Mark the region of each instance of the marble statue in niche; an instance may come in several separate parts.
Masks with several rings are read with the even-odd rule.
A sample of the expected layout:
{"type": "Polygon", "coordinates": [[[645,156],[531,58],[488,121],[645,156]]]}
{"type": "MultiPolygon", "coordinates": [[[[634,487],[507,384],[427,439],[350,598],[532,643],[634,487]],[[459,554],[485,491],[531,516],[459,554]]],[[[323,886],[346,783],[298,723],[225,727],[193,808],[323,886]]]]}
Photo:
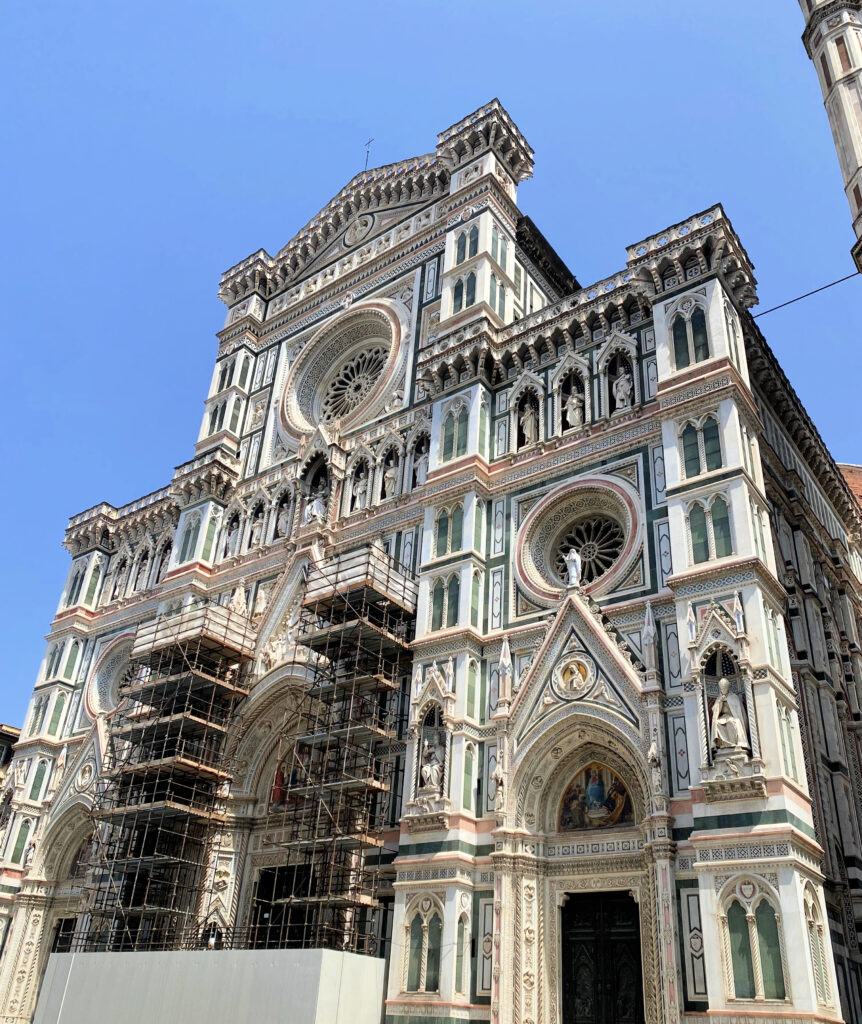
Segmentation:
{"type": "Polygon", "coordinates": [[[723,676],[719,681],[719,694],[712,707],[710,738],[713,751],[749,751],[750,747],[744,709],[740,697],[731,690],[729,680],[723,676]]]}

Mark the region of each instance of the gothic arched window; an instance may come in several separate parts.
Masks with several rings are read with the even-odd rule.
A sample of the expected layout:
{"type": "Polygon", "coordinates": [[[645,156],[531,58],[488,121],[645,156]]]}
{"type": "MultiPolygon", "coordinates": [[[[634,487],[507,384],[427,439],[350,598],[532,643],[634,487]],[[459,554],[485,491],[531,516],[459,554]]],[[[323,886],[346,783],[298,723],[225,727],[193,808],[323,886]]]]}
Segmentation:
{"type": "Polygon", "coordinates": [[[85,598],[85,603],[89,605],[93,604],[97,594],[102,572],[101,560],[97,560],[92,571],[85,598]]]}
{"type": "Polygon", "coordinates": [[[476,300],[476,274],[472,271],[466,278],[464,305],[468,307],[474,304],[476,300]]]}
{"type": "Polygon", "coordinates": [[[463,507],[460,503],[452,508],[451,523],[451,536],[449,550],[454,551],[461,551],[463,544],[463,507]]]}
{"type": "Polygon", "coordinates": [[[675,370],[681,370],[692,364],[708,359],[710,354],[705,312],[700,306],[696,306],[688,319],[679,312],[674,317],[671,325],[675,370]]]}
{"type": "Polygon", "coordinates": [[[179,560],[182,564],[192,558],[196,550],[199,536],[201,520],[199,515],[193,515],[186,523],[183,534],[179,560]]]}
{"type": "Polygon", "coordinates": [[[760,970],[762,974],[763,994],[766,999],[780,1000],[785,998],[785,985],[780,950],[780,941],[778,929],[778,921],[774,908],[764,897],[758,904],[755,910],[755,922],[758,941],[760,970]]]}
{"type": "Polygon", "coordinates": [[[465,455],[467,447],[469,414],[467,406],[461,406],[457,413],[453,410],[448,413],[444,421],[443,430],[442,461],[446,461],[456,456],[465,455]]]}
{"type": "Polygon", "coordinates": [[[725,498],[719,495],[711,500],[707,508],[699,501],[692,504],[689,508],[687,516],[692,562],[697,563],[705,562],[712,559],[727,557],[733,554],[732,536],[729,509],[725,498]]]}
{"type": "Polygon", "coordinates": [[[435,555],[439,557],[446,554],[449,549],[449,514],[447,509],[441,509],[437,516],[436,525],[436,538],[435,555]]]}
{"type": "Polygon", "coordinates": [[[730,944],[734,994],[736,998],[755,998],[753,962],[749,931],[745,910],[738,900],[733,900],[727,910],[727,922],[730,944]]]}
{"type": "Polygon", "coordinates": [[[71,646],[66,662],[65,669],[63,675],[65,679],[73,679],[77,667],[80,650],[80,642],[74,641],[71,646]]]}
{"type": "Polygon", "coordinates": [[[682,432],[683,456],[685,474],[686,478],[692,478],[704,472],[710,472],[721,468],[723,463],[719,427],[715,417],[710,415],[706,417],[699,426],[692,423],[687,424],[682,432]]]}
{"type": "Polygon", "coordinates": [[[458,236],[456,242],[456,254],[455,261],[456,265],[465,262],[467,249],[467,235],[466,231],[462,231],[458,236]]]}
{"type": "Polygon", "coordinates": [[[463,788],[463,810],[473,812],[474,767],[476,757],[475,750],[472,744],[467,744],[465,748],[464,759],[463,788]]]}
{"type": "Polygon", "coordinates": [[[420,991],[420,987],[424,946],[424,925],[421,915],[417,912],[412,919],[409,930],[409,945],[407,981],[406,991],[411,992],[420,991]]]}
{"type": "Polygon", "coordinates": [[[477,667],[475,662],[471,659],[468,664],[465,712],[468,718],[476,718],[477,667]]]}
{"type": "Polygon", "coordinates": [[[407,928],[407,946],[408,956],[406,986],[407,992],[438,992],[440,983],[441,942],[442,938],[442,919],[436,905],[432,905],[431,911],[424,913],[417,909],[410,918],[407,928]]]}
{"type": "Polygon", "coordinates": [[[478,226],[474,224],[471,228],[469,234],[468,256],[471,257],[477,255],[478,249],[479,233],[478,226]]]}
{"type": "Polygon", "coordinates": [[[431,629],[432,631],[441,629],[443,624],[445,599],[445,594],[446,590],[444,581],[439,579],[434,582],[432,589],[432,600],[431,629]]]}
{"type": "Polygon", "coordinates": [[[829,964],[823,919],[816,892],[809,882],[806,886],[804,897],[804,912],[808,936],[809,952],[814,977],[817,1002],[822,1005],[831,1005],[832,1001],[830,979],[829,964]]]}
{"type": "Polygon", "coordinates": [[[21,864],[23,859],[32,824],[31,819],[25,819],[19,828],[16,840],[11,857],[11,862],[17,864],[21,864]]]}
{"type": "Polygon", "coordinates": [[[56,735],[60,727],[62,717],[66,701],[64,693],[59,693],[56,698],[48,728],[48,735],[56,735]]]}
{"type": "Polygon", "coordinates": [[[727,943],[729,947],[732,990],[736,999],[783,1000],[786,996],[779,918],[771,901],[755,881],[745,880],[737,884],[724,910],[727,943]]]}
{"type": "Polygon", "coordinates": [[[729,514],[727,503],[723,497],[719,496],[714,498],[710,506],[709,515],[714,551],[714,557],[718,558],[731,556],[733,552],[729,514]]]}
{"type": "Polygon", "coordinates": [[[457,575],[453,575],[449,580],[447,588],[446,626],[451,627],[457,625],[458,621],[460,590],[460,582],[457,575]]]}
{"type": "Polygon", "coordinates": [[[695,564],[709,560],[709,545],[706,521],[706,513],[702,504],[696,502],[689,510],[688,517],[690,540],[691,544],[692,558],[695,564]]]}
{"type": "Polygon", "coordinates": [[[466,915],[461,915],[458,922],[456,945],[455,978],[455,994],[465,995],[469,994],[469,982],[467,977],[469,973],[470,954],[469,941],[469,926],[466,915]],[[469,967],[465,973],[465,962],[469,967]]]}
{"type": "Polygon", "coordinates": [[[424,991],[429,992],[438,992],[440,984],[440,965],[441,955],[442,921],[440,915],[435,912],[429,921],[427,927],[427,946],[424,991]]]}
{"type": "Polygon", "coordinates": [[[80,566],[76,571],[71,583],[68,596],[67,605],[74,605],[79,599],[86,572],[86,566],[80,566]]]}
{"type": "Polygon", "coordinates": [[[479,627],[481,584],[481,574],[476,570],[472,573],[471,590],[470,619],[472,626],[479,627]]]}
{"type": "Polygon", "coordinates": [[[43,760],[38,764],[31,787],[29,799],[35,801],[39,800],[47,769],[47,762],[43,760]]]}

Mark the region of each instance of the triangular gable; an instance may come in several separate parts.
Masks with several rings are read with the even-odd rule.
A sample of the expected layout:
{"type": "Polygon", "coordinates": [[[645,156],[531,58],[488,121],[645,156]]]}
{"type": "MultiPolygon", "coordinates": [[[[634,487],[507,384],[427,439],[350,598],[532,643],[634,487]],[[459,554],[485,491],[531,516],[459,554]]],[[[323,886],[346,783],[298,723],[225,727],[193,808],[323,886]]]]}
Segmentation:
{"type": "Polygon", "coordinates": [[[92,805],[95,793],[95,783],[101,771],[103,761],[102,730],[95,723],[86,737],[77,744],[77,750],[66,763],[57,791],[52,795],[50,807],[43,826],[43,832],[48,829],[53,822],[63,815],[72,802],[83,800],[92,805]],[[82,774],[85,765],[90,765],[89,772],[82,774]]]}
{"type": "Polygon", "coordinates": [[[744,653],[742,649],[746,643],[744,631],[740,630],[741,622],[736,622],[732,614],[722,605],[713,600],[704,608],[700,608],[692,626],[691,617],[689,617],[689,646],[693,649],[694,659],[697,662],[704,658],[709,650],[718,645],[725,646],[737,654],[744,653]]]}
{"type": "Polygon", "coordinates": [[[630,728],[640,728],[640,694],[643,682],[628,658],[579,594],[568,594],[522,682],[512,707],[510,732],[516,749],[524,745],[534,731],[540,728],[546,718],[560,711],[561,706],[578,705],[618,716],[630,728]],[[584,667],[584,675],[573,680],[564,678],[563,669],[578,660],[584,667]]]}

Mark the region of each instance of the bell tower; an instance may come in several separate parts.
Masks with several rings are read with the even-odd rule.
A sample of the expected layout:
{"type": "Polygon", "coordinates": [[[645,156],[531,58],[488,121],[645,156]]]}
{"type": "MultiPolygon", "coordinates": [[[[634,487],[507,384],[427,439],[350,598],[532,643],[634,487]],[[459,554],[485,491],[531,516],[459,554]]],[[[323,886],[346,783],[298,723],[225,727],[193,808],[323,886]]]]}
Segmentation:
{"type": "Polygon", "coordinates": [[[806,27],[802,37],[807,53],[813,62],[819,79],[840,165],[857,240],[851,252],[857,267],[862,271],[862,13],[862,0],[799,0],[806,22],[806,27]]]}

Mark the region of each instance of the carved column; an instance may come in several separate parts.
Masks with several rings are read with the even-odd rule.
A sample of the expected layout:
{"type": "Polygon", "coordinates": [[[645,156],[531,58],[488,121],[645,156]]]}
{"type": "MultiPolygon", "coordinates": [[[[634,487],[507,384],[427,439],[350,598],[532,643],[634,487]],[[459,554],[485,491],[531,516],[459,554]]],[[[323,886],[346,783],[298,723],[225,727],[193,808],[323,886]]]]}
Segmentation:
{"type": "Polygon", "coordinates": [[[664,1024],[679,1024],[682,1011],[682,977],[677,929],[675,878],[675,845],[670,839],[671,820],[668,815],[654,816],[650,823],[651,840],[648,844],[648,849],[653,861],[654,880],[656,896],[655,906],[651,909],[646,901],[641,901],[641,913],[653,912],[657,951],[656,964],[659,968],[659,977],[654,979],[661,1006],[661,1019],[664,1024]]]}
{"type": "Polygon", "coordinates": [[[0,1007],[2,1007],[4,1024],[26,1024],[31,1020],[38,994],[40,961],[45,952],[44,943],[46,916],[54,886],[41,882],[30,882],[26,880],[16,900],[16,910],[9,928],[10,932],[0,970],[0,1007]]]}

